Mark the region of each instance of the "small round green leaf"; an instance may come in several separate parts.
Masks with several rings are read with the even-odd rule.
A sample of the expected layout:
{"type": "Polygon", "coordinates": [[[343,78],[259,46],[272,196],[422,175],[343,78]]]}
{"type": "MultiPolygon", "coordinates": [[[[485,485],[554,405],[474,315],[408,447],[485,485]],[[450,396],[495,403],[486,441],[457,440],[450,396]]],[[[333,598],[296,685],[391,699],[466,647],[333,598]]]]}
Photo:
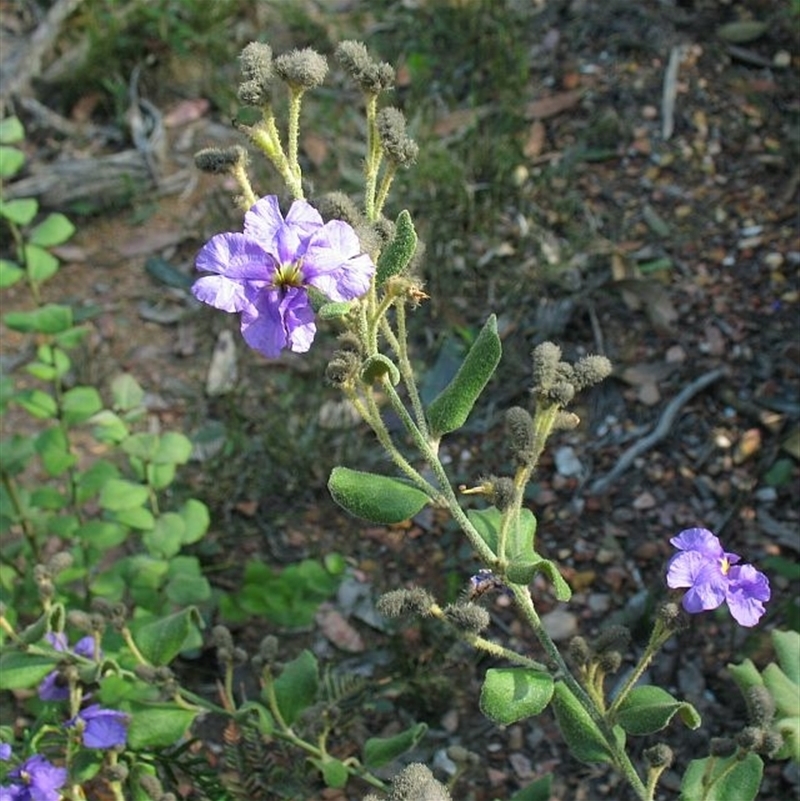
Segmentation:
{"type": "MultiPolygon", "coordinates": [[[[38,202],[33,198],[22,198],[6,201],[0,200],[0,216],[17,225],[23,226],[29,224],[33,219],[38,211],[38,202]]],[[[13,148],[4,149],[12,161],[12,168],[16,157],[13,148]]]]}
{"type": "Polygon", "coordinates": [[[741,759],[735,754],[728,757],[708,757],[690,762],[682,779],[680,801],[747,801],[754,801],[758,794],[763,773],[763,762],[759,756],[753,753],[749,753],[741,759]]]}
{"type": "Polygon", "coordinates": [[[480,708],[484,715],[497,722],[506,725],[541,713],[551,700],[554,689],[554,682],[550,674],[525,668],[501,668],[487,670],[480,696],[480,708]]]}
{"type": "Polygon", "coordinates": [[[389,525],[401,522],[415,516],[430,500],[426,494],[406,481],[401,479],[353,470],[343,467],[335,467],[331,473],[328,484],[328,488],[335,502],[355,516],[372,522],[389,525]]]}
{"type": "Polygon", "coordinates": [[[66,216],[60,213],[51,213],[31,230],[29,236],[29,242],[44,248],[57,246],[68,240],[75,233],[75,227],[66,216]]]}
{"type": "Polygon", "coordinates": [[[109,511],[117,511],[139,507],[148,501],[149,494],[147,488],[142,485],[123,479],[109,479],[103,486],[100,492],[99,502],[101,507],[109,511]]]}

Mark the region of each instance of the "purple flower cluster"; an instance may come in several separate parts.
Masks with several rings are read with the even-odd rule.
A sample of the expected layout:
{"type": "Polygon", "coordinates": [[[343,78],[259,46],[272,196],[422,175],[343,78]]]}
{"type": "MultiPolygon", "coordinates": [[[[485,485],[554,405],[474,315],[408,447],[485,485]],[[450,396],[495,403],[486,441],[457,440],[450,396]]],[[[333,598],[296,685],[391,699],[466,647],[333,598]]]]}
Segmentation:
{"type": "Polygon", "coordinates": [[[723,603],[727,604],[734,619],[742,626],[749,627],[756,625],[765,611],[764,603],[770,599],[771,593],[768,578],[749,564],[737,564],[741,561],[738,555],[724,551],[718,538],[711,532],[702,528],[692,528],[683,531],[669,542],[681,551],[670,560],[667,573],[667,583],[670,588],[688,588],[682,600],[683,608],[692,614],[717,608],[723,603]]]}
{"type": "Polygon", "coordinates": [[[81,710],[74,718],[67,722],[67,727],[78,727],[81,732],[83,745],[89,748],[105,749],[125,745],[127,736],[128,716],[121,711],[103,708],[95,703],[81,710]]]}
{"type": "Polygon", "coordinates": [[[356,233],[348,223],[336,220],[324,223],[318,211],[305,201],[295,200],[284,219],[276,196],[267,196],[257,201],[245,214],[243,233],[225,233],[214,236],[201,250],[196,261],[197,270],[213,273],[198,279],[191,290],[197,299],[218,309],[241,313],[241,332],[248,345],[269,358],[276,358],[284,348],[300,353],[309,351],[317,329],[307,288],[314,287],[332,301],[352,300],[366,294],[375,271],[371,258],[363,253],[356,233]]]}
{"type": "MultiPolygon", "coordinates": [[[[71,652],[89,659],[95,659],[95,639],[91,636],[82,637],[70,650],[65,633],[48,633],[44,637],[56,651],[63,652],[71,652]]],[[[61,701],[69,699],[69,688],[62,683],[61,674],[57,670],[51,672],[43,679],[38,688],[39,697],[45,701],[61,701]]]]}
{"type": "Polygon", "coordinates": [[[55,766],[42,756],[35,755],[29,758],[18,767],[9,772],[7,778],[11,780],[10,784],[0,785],[0,801],[58,801],[62,796],[60,790],[67,781],[67,770],[55,766]]]}

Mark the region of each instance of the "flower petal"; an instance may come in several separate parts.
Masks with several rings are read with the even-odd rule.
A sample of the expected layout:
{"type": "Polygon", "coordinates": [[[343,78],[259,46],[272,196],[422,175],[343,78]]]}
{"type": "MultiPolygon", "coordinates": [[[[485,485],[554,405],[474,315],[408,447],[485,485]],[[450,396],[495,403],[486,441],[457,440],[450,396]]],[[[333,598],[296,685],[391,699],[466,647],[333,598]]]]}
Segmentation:
{"type": "Polygon", "coordinates": [[[260,198],[245,214],[243,230],[245,234],[269,249],[277,232],[284,224],[284,219],[279,206],[278,198],[273,195],[260,198]]]}
{"type": "Polygon", "coordinates": [[[251,307],[241,315],[241,332],[248,345],[268,358],[277,358],[283,348],[287,346],[287,338],[280,310],[280,290],[263,290],[257,304],[251,307]]]}
{"type": "Polygon", "coordinates": [[[723,558],[724,552],[719,540],[711,531],[703,528],[692,528],[680,532],[677,536],[670,539],[670,543],[675,547],[683,551],[696,551],[704,554],[710,557],[723,558]]]}
{"type": "Polygon", "coordinates": [[[203,276],[195,282],[191,289],[193,295],[202,302],[227,312],[234,312],[243,311],[251,306],[246,291],[246,285],[240,282],[231,280],[219,275],[203,276]]]}
{"type": "Polygon", "coordinates": [[[280,306],[283,323],[287,336],[288,346],[293,352],[302,353],[307,352],[310,348],[315,336],[316,328],[314,321],[314,313],[305,290],[293,288],[288,290],[280,306]]]}
{"type": "Polygon", "coordinates": [[[200,271],[216,273],[231,279],[248,280],[271,281],[276,269],[275,259],[268,248],[254,238],[241,233],[224,233],[215,236],[202,248],[196,259],[196,268],[200,271]]]}
{"type": "Polygon", "coordinates": [[[767,576],[756,569],[751,565],[734,566],[729,572],[726,599],[733,618],[742,626],[749,627],[756,625],[765,611],[764,603],[771,598],[771,590],[767,576]]]}
{"type": "Polygon", "coordinates": [[[368,254],[361,253],[361,246],[355,231],[346,223],[334,220],[328,223],[313,236],[308,244],[303,261],[303,274],[305,279],[333,301],[342,301],[354,299],[366,293],[376,269],[368,254]]]}

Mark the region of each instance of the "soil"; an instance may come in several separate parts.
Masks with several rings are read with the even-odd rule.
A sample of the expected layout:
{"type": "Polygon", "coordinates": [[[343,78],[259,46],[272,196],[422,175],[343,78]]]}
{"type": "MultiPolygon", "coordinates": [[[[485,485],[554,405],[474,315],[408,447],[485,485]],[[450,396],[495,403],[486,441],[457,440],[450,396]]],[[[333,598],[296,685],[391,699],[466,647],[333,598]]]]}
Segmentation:
{"type": "MultiPolygon", "coordinates": [[[[536,343],[554,338],[568,357],[603,351],[615,365],[614,376],[576,404],[583,425],[554,438],[530,498],[542,554],[557,561],[576,595],[567,607],[556,602],[544,581],[533,586],[538,608],[560,642],[618,620],[631,625],[635,637],[623,669],[632,663],[654,604],[661,598],[670,537],[686,527],[707,526],[734,552],[769,572],[774,594],[760,628],[740,630],[725,613],[697,616],[666,648],[651,678],[697,706],[704,720],[700,733],[672,726],[666,735],[677,756],[658,799],[676,798],[680,767],[706,749],[707,738],[737,731],[744,723],[744,706],[723,666],[746,655],[763,665],[770,660],[769,630],[798,627],[800,402],[799,17],[766,2],[574,3],[546,3],[530,20],[530,69],[512,191],[493,193],[497,225],[455,236],[443,213],[414,198],[429,256],[422,269],[435,300],[418,310],[414,328],[419,363],[459,342],[442,336],[443,328],[477,327],[489,309],[498,311],[506,357],[466,430],[444,444],[455,485],[509,469],[501,416],[506,406],[529,403],[529,352],[536,343]],[[653,431],[681,391],[708,375],[709,383],[682,403],[661,437],[612,480],[607,479],[626,451],[653,431]],[[761,35],[720,36],[720,26],[735,19],[769,21],[761,35]],[[451,253],[458,290],[443,293],[433,265],[451,253]],[[676,70],[674,114],[665,113],[663,91],[671,60],[676,70]]],[[[431,513],[392,529],[363,525],[339,512],[324,489],[330,467],[378,464],[363,427],[331,427],[339,399],[321,378],[335,339],[323,332],[308,357],[289,355],[269,363],[242,346],[234,319],[198,306],[172,276],[191,277],[194,255],[211,233],[237,228],[227,186],[194,173],[190,154],[200,147],[237,141],[223,114],[212,109],[174,71],[169,90],[148,98],[165,114],[165,147],[157,168],[165,191],[150,188],[133,206],[84,219],[62,256],[66,266],[46,287],[46,298],[84,310],[93,332],[75,378],[105,386],[118,371],[130,371],[149,392],[150,425],[208,434],[221,421],[230,437],[224,456],[203,454],[186,469],[186,489],[213,506],[215,524],[201,554],[227,590],[238,582],[237,558],[254,557],[281,564],[338,551],[351,565],[350,593],[372,600],[388,589],[419,584],[445,601],[455,598],[477,566],[448,521],[431,513]],[[229,393],[205,393],[211,354],[222,330],[235,334],[238,379],[229,393]]],[[[466,651],[426,621],[388,629],[366,624],[353,599],[341,594],[311,630],[281,637],[288,656],[304,647],[373,681],[385,703],[365,708],[341,748],[363,735],[387,735],[413,719],[428,722],[430,732],[414,756],[446,773],[453,766],[444,749],[458,744],[480,756],[455,783],[452,797],[472,801],[505,798],[543,773],[555,773],[552,799],[632,798],[613,775],[570,758],[549,715],[505,727],[491,726],[476,707],[481,677],[495,663],[466,651]]],[[[492,636],[538,659],[542,653],[514,617],[502,593],[483,598],[493,617],[492,636]]],[[[441,110],[419,138],[455,138],[481,120],[467,100],[441,110]]],[[[761,799],[796,798],[800,777],[786,763],[767,763],[761,799]]],[[[33,163],[72,148],[20,109],[31,135],[33,163]]],[[[320,181],[327,175],[334,142],[306,141],[307,169],[320,181]]],[[[213,660],[208,654],[183,666],[185,680],[213,693],[213,660]]],[[[233,633],[250,650],[274,627],[254,619],[233,633]]],[[[349,11],[340,4],[317,19],[329,33],[347,31],[349,11]]],[[[24,344],[6,331],[1,356],[14,363],[24,344]]],[[[2,311],[28,306],[23,291],[6,291],[2,311]]],[[[307,798],[342,799],[362,796],[311,789],[307,798]]],[[[371,19],[358,35],[381,37],[380,19],[371,19]]],[[[286,25],[272,29],[284,45],[297,33],[286,25]]],[[[221,732],[212,724],[205,733],[211,755],[221,732]]],[[[408,57],[400,40],[385,58],[408,57]]],[[[422,3],[418,14],[434,13],[436,4],[422,3]]]]}

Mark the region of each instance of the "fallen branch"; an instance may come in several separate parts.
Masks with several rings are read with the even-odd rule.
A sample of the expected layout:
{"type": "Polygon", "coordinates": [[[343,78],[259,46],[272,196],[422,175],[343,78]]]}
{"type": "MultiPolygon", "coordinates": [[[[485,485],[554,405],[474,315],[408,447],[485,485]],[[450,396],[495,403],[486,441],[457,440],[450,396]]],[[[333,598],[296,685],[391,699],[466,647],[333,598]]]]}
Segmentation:
{"type": "Polygon", "coordinates": [[[677,416],[682,407],[697,394],[727,373],[726,368],[718,368],[701,376],[689,384],[667,404],[658,422],[652,432],[638,441],[623,453],[616,465],[607,475],[595,481],[588,490],[588,494],[595,495],[604,491],[623,473],[631,466],[636,459],[654,446],[668,435],[677,416]]]}

